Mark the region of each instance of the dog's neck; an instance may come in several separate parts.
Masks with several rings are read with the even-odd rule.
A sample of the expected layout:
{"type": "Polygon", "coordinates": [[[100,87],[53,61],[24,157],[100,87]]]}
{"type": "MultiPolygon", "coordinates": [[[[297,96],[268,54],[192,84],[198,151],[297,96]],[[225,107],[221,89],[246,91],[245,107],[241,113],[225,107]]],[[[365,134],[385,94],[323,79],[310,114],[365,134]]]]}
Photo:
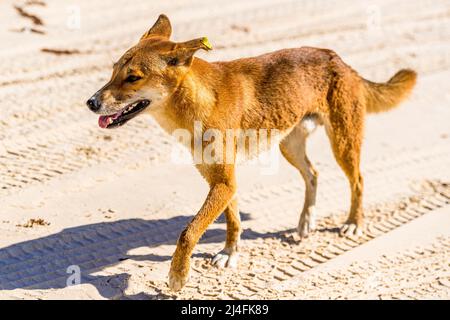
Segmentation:
{"type": "Polygon", "coordinates": [[[221,77],[221,69],[214,64],[212,64],[198,58],[194,58],[190,70],[182,80],[171,98],[172,106],[176,112],[179,120],[183,119],[186,126],[192,126],[193,121],[201,121],[206,124],[210,115],[217,102],[218,94],[216,87],[217,82],[221,77]]]}
{"type": "Polygon", "coordinates": [[[194,121],[200,121],[204,125],[208,126],[211,112],[213,111],[218,99],[217,83],[222,76],[222,70],[216,64],[212,64],[198,58],[194,58],[190,69],[183,79],[182,78],[173,94],[158,108],[150,108],[149,112],[167,133],[172,134],[174,130],[181,129],[186,129],[192,132],[194,127],[194,121]]]}

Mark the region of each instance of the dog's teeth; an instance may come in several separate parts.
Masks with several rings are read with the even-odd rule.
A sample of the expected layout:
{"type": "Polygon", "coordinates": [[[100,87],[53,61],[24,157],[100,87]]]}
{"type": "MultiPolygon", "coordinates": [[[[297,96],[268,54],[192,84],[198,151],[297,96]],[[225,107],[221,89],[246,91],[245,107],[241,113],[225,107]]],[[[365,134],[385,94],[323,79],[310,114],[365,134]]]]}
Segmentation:
{"type": "Polygon", "coordinates": [[[108,124],[110,124],[114,121],[113,120],[112,118],[108,118],[108,124]]]}
{"type": "Polygon", "coordinates": [[[135,107],[139,105],[139,102],[135,102],[135,103],[128,105],[124,110],[124,112],[128,112],[133,110],[135,107]]]}

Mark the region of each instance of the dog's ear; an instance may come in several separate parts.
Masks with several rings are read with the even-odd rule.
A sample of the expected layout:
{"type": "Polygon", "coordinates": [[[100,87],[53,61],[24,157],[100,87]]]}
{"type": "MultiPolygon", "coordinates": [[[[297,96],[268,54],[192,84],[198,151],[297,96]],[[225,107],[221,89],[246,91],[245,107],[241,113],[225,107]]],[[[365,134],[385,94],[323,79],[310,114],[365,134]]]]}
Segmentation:
{"type": "Polygon", "coordinates": [[[145,39],[152,36],[160,36],[168,39],[171,36],[172,30],[171,24],[169,19],[166,15],[162,14],[161,14],[155,23],[141,38],[141,40],[145,39]]]}
{"type": "Polygon", "coordinates": [[[177,43],[175,47],[171,52],[166,55],[167,64],[173,66],[183,65],[187,66],[191,64],[194,56],[195,52],[201,49],[208,51],[212,50],[212,46],[209,42],[208,38],[204,37],[181,43],[177,43]]]}

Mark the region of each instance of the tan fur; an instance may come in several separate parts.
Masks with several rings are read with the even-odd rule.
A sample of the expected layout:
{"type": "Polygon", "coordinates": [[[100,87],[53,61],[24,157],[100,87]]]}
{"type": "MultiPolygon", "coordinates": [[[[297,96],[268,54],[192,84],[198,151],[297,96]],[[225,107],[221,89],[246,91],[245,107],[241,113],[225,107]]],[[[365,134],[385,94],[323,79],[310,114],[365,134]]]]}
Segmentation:
{"type": "Polygon", "coordinates": [[[395,74],[387,83],[374,83],[364,79],[364,84],[366,88],[366,110],[370,113],[375,113],[387,111],[397,106],[402,101],[407,98],[415,85],[417,76],[416,72],[408,69],[404,69],[395,74]]]}
{"type": "MultiPolygon", "coordinates": [[[[360,170],[360,156],[365,113],[389,110],[406,97],[414,85],[416,74],[409,70],[401,71],[386,84],[376,84],[363,79],[337,56],[333,51],[307,47],[283,50],[255,57],[225,62],[210,63],[192,56],[199,49],[209,49],[201,38],[183,43],[174,43],[169,40],[171,29],[169,19],[163,14],[151,29],[143,36],[138,44],[127,52],[114,67],[113,75],[109,83],[97,93],[104,105],[99,113],[115,112],[131,99],[138,99],[136,92],[140,93],[160,91],[164,97],[156,106],[149,105],[148,110],[168,133],[182,127],[193,132],[193,121],[202,121],[204,130],[214,128],[223,132],[227,129],[278,129],[286,136],[280,145],[282,153],[290,163],[298,169],[306,184],[305,203],[299,224],[299,233],[304,237],[313,227],[313,216],[317,185],[317,173],[306,155],[305,144],[309,132],[301,121],[308,119],[319,124],[324,124],[336,159],[348,178],[352,195],[349,218],[341,231],[352,234],[359,231],[363,223],[362,199],[363,191],[363,180],[360,170]],[[125,84],[124,79],[130,74],[139,74],[143,79],[134,84],[125,84]]],[[[224,251],[215,260],[224,265],[231,264],[232,258],[237,254],[239,235],[241,230],[236,196],[235,164],[206,164],[196,165],[199,171],[210,185],[210,191],[202,207],[180,236],[172,261],[170,275],[170,287],[175,290],[181,289],[187,280],[191,254],[195,245],[210,224],[224,211],[227,219],[227,237],[224,251]]]]}

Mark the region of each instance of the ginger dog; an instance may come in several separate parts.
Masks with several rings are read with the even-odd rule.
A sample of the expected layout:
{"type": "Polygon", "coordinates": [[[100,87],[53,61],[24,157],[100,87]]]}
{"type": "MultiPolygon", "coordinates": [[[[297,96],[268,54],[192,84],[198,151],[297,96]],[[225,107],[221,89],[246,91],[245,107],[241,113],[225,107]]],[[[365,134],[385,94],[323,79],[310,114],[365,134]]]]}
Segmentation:
{"type": "MultiPolygon", "coordinates": [[[[363,178],[360,172],[360,157],[365,114],[391,110],[409,95],[416,82],[416,73],[411,70],[401,70],[385,83],[374,83],[364,79],[341,60],[337,54],[330,50],[307,47],[283,50],[255,57],[226,62],[209,63],[193,56],[199,49],[208,50],[213,49],[205,37],[181,43],[170,42],[171,26],[169,19],[162,14],[151,29],[143,35],[138,44],[126,52],[114,66],[111,80],[86,103],[92,111],[101,115],[98,122],[101,128],[112,128],[120,126],[140,113],[150,113],[169,134],[180,127],[193,132],[193,121],[201,121],[204,130],[211,128],[223,131],[227,129],[277,129],[282,135],[280,150],[289,163],[298,169],[305,182],[306,188],[304,204],[298,227],[300,237],[306,237],[313,229],[318,174],[307,157],[305,147],[311,123],[325,125],[335,158],[349,180],[351,192],[351,203],[349,217],[341,229],[343,235],[359,235],[363,224],[363,178]]],[[[186,283],[190,267],[190,258],[194,247],[209,225],[224,211],[227,227],[225,248],[212,261],[218,267],[235,266],[237,259],[238,243],[241,231],[236,195],[235,163],[197,163],[196,167],[209,184],[210,190],[202,207],[179,237],[171,265],[168,285],[175,291],[180,290],[186,283]]]]}

